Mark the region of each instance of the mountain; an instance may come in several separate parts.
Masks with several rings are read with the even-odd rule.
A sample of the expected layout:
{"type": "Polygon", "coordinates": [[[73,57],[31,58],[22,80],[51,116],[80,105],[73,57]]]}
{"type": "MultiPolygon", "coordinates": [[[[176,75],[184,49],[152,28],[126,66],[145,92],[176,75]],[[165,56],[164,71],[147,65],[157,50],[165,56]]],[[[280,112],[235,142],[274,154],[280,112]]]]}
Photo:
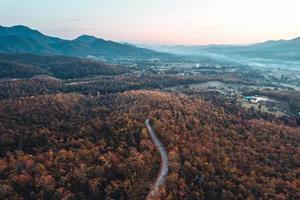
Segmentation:
{"type": "Polygon", "coordinates": [[[300,57],[297,57],[297,55],[300,55],[300,37],[290,40],[278,40],[276,41],[272,40],[261,43],[249,45],[237,46],[211,46],[204,48],[202,48],[202,50],[210,52],[222,53],[227,54],[237,54],[235,55],[243,54],[250,57],[258,57],[265,58],[278,59],[276,58],[282,59],[286,57],[287,58],[292,59],[296,55],[295,59],[299,59],[300,57]]]}
{"type": "Polygon", "coordinates": [[[182,45],[170,46],[165,45],[161,46],[147,46],[147,48],[161,52],[163,52],[181,55],[204,56],[214,58],[219,60],[222,59],[229,61],[233,61],[244,64],[248,64],[262,66],[260,65],[285,66],[289,66],[293,65],[292,68],[299,68],[300,60],[300,37],[294,39],[288,40],[271,40],[264,42],[255,44],[247,45],[222,45],[186,46],[182,45]]]}
{"type": "Polygon", "coordinates": [[[51,44],[52,43],[59,42],[61,39],[53,37],[47,36],[43,34],[36,30],[33,30],[25,26],[19,25],[11,27],[6,27],[0,26],[0,37],[10,36],[14,36],[24,38],[31,38],[41,43],[51,44]]]}
{"type": "Polygon", "coordinates": [[[87,35],[83,35],[73,40],[66,40],[54,37],[47,36],[36,30],[33,30],[25,26],[20,26],[6,27],[0,26],[0,53],[28,53],[46,55],[61,55],[81,57],[93,57],[106,60],[119,59],[141,59],[162,58],[166,58],[172,56],[166,53],[159,53],[152,50],[137,47],[129,44],[110,41],[87,35]]]}

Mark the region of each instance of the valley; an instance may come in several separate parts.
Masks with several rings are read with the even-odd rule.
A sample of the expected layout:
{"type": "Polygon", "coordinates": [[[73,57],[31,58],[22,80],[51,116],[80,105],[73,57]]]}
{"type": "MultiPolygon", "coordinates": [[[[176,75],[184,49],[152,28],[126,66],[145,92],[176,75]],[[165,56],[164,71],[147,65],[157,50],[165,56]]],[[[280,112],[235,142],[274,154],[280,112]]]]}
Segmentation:
{"type": "Polygon", "coordinates": [[[275,58],[281,65],[271,62],[265,63],[258,59],[259,64],[247,61],[247,56],[262,55],[265,62],[270,55],[270,48],[278,47],[278,43],[284,43],[288,52],[291,44],[297,45],[298,40],[286,41],[275,41],[244,47],[221,46],[205,47],[205,51],[216,51],[219,55],[209,56],[202,52],[204,47],[190,48],[177,47],[176,51],[187,51],[178,55],[141,48],[125,43],[115,42],[85,35],[69,40],[48,36],[24,26],[0,27],[0,199],[49,199],[57,200],[98,199],[115,200],[197,199],[201,200],[230,199],[299,199],[300,189],[299,174],[300,152],[300,73],[297,57],[293,57],[293,67],[284,68],[282,63],[286,63],[288,53],[275,58]],[[241,63],[226,57],[242,53],[246,54],[241,63]],[[259,47],[266,50],[263,54],[255,49],[259,47]],[[194,55],[195,51],[202,55],[194,55]]]}
{"type": "Polygon", "coordinates": [[[1,69],[0,94],[0,199],[17,199],[21,197],[27,199],[45,198],[56,199],[138,199],[150,198],[167,199],[278,199],[282,196],[295,200],[299,193],[297,168],[300,158],[298,152],[300,140],[300,111],[299,71],[282,71],[219,63],[181,60],[172,61],[146,60],[127,61],[119,60],[118,63],[110,64],[88,59],[57,56],[44,56],[28,54],[1,54],[0,58],[6,63],[1,69]],[[144,124],[146,119],[151,120],[151,126],[144,124]],[[22,72],[30,68],[30,75],[22,72]],[[157,133],[158,142],[153,134],[157,133]]]}

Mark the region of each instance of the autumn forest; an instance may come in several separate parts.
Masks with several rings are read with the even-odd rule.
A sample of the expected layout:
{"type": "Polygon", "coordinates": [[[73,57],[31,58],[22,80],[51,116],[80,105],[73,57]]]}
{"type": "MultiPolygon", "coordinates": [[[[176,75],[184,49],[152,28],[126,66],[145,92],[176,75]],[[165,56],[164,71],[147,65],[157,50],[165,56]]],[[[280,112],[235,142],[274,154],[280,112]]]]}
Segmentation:
{"type": "MultiPolygon", "coordinates": [[[[146,74],[136,74],[133,69],[120,66],[66,57],[42,57],[31,55],[4,55],[0,55],[1,77],[15,77],[16,79],[1,79],[0,84],[0,199],[12,200],[43,199],[55,200],[64,199],[129,199],[136,200],[145,199],[150,192],[160,170],[161,160],[158,150],[151,139],[144,123],[147,118],[167,151],[169,170],[164,183],[153,199],[177,200],[182,199],[192,200],[239,199],[254,199],[295,200],[300,198],[300,138],[299,117],[280,117],[270,114],[243,108],[237,101],[220,97],[217,93],[205,93],[193,90],[187,87],[181,91],[173,91],[168,88],[180,85],[196,84],[211,81],[222,81],[227,83],[242,82],[233,74],[226,78],[218,76],[188,76],[152,73],[146,74]],[[98,75],[91,78],[91,74],[98,75]]],[[[292,110],[299,109],[298,91],[288,91],[275,94],[269,91],[259,91],[265,95],[286,101],[292,110]]]]}

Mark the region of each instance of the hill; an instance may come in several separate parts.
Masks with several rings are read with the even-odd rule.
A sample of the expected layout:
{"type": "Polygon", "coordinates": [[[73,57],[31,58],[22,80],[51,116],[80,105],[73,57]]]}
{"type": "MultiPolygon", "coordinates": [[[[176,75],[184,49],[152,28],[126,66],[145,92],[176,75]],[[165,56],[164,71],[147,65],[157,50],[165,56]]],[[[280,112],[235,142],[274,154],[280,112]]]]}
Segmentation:
{"type": "Polygon", "coordinates": [[[0,54],[0,78],[27,78],[31,77],[35,75],[47,75],[62,79],[79,78],[88,76],[101,75],[116,75],[126,73],[127,69],[123,67],[102,62],[98,61],[92,61],[92,60],[73,57],[63,56],[46,56],[30,54],[0,54]]]}
{"type": "Polygon", "coordinates": [[[91,36],[85,35],[81,36],[74,40],[66,40],[45,35],[36,30],[33,30],[25,26],[4,27],[0,26],[0,52],[5,53],[28,53],[46,55],[61,55],[81,57],[86,57],[91,56],[102,60],[125,59],[140,59],[163,58],[169,57],[171,56],[165,53],[160,53],[143,48],[139,48],[135,46],[124,43],[120,43],[112,41],[109,41],[91,36]]]}
{"type": "Polygon", "coordinates": [[[299,195],[299,154],[300,128],[287,126],[278,121],[247,118],[243,110],[233,113],[228,113],[223,108],[196,97],[156,91],[128,91],[130,92],[99,96],[71,94],[55,94],[21,98],[15,100],[9,99],[0,101],[0,199],[46,199],[144,199],[159,170],[159,156],[148,135],[143,121],[150,117],[151,123],[167,151],[169,159],[169,172],[166,178],[166,183],[158,199],[297,199],[299,195]]]}

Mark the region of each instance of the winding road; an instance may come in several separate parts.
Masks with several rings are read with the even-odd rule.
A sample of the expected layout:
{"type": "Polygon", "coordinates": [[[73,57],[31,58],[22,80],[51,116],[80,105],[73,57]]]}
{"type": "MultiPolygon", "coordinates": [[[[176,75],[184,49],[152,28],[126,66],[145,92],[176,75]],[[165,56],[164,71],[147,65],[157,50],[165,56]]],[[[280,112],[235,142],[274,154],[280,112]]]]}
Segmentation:
{"type": "Polygon", "coordinates": [[[164,184],[165,178],[168,173],[168,156],[166,151],[163,145],[160,141],[153,129],[149,121],[149,119],[148,118],[145,122],[145,124],[150,134],[150,136],[155,145],[159,152],[161,157],[161,163],[160,170],[157,176],[157,178],[151,189],[151,190],[147,196],[147,198],[145,199],[149,200],[156,195],[157,192],[160,186],[164,184]]]}

